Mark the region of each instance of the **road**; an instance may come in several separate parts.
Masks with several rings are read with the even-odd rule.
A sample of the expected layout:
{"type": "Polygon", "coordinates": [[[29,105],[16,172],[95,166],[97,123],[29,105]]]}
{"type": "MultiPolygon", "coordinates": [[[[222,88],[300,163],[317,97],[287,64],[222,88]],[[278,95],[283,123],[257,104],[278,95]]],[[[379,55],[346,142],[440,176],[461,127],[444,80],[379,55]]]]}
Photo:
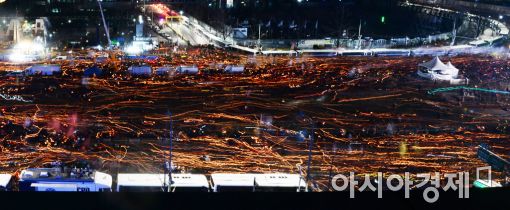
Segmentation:
{"type": "MultiPolygon", "coordinates": [[[[451,172],[468,171],[485,164],[476,157],[476,145],[487,142],[502,154],[509,154],[508,113],[504,108],[508,106],[510,99],[504,96],[480,95],[463,101],[462,94],[455,91],[431,95],[426,92],[440,85],[415,77],[417,64],[429,59],[402,57],[343,57],[321,58],[307,57],[296,58],[278,57],[260,57],[259,68],[249,67],[251,73],[232,75],[216,74],[167,78],[131,78],[118,75],[92,79],[85,85],[79,75],[53,78],[28,78],[17,83],[13,78],[2,77],[0,88],[3,94],[26,96],[34,102],[2,101],[0,120],[4,125],[0,130],[3,134],[0,163],[16,162],[13,166],[3,165],[2,171],[12,172],[30,166],[34,167],[55,160],[87,159],[93,161],[107,172],[120,163],[124,172],[158,172],[168,150],[168,142],[164,141],[168,133],[168,109],[172,112],[173,125],[176,138],[174,151],[175,162],[195,172],[296,172],[298,164],[307,164],[308,140],[304,134],[312,132],[308,118],[312,119],[315,136],[313,149],[312,172],[315,180],[326,182],[331,164],[335,173],[353,172],[360,173],[372,173],[378,171],[387,173],[418,172],[451,172]],[[119,143],[114,140],[139,139],[139,143],[119,143]],[[352,68],[358,69],[359,75],[352,77],[347,76],[352,68]],[[79,143],[74,135],[85,135],[85,142],[79,143]],[[338,149],[338,154],[332,152],[334,143],[338,149]],[[207,162],[201,158],[205,155],[211,157],[207,162]],[[337,156],[332,164],[333,155],[337,156]]],[[[478,87],[497,89],[494,77],[506,82],[510,76],[507,59],[484,56],[459,56],[449,58],[478,87]]],[[[172,63],[196,62],[219,63],[239,55],[227,53],[219,60],[220,50],[204,48],[202,52],[192,48],[186,54],[173,56],[172,63]]]]}

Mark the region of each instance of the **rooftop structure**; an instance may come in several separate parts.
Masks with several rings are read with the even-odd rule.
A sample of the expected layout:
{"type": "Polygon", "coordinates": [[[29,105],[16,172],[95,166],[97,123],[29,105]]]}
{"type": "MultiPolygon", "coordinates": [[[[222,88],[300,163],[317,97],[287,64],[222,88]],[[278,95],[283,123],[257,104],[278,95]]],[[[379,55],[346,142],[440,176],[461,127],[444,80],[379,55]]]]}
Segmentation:
{"type": "Polygon", "coordinates": [[[214,192],[231,191],[253,191],[255,186],[255,174],[212,174],[211,177],[212,187],[214,192]]]}
{"type": "Polygon", "coordinates": [[[295,192],[300,190],[306,191],[306,183],[302,177],[298,174],[283,174],[278,173],[274,174],[257,174],[255,177],[255,183],[257,188],[260,189],[264,188],[268,189],[272,188],[285,189],[291,190],[295,192]]]}
{"type": "Polygon", "coordinates": [[[166,174],[117,174],[117,192],[130,191],[135,191],[134,189],[138,189],[136,191],[164,191],[164,188],[168,182],[167,180],[168,178],[166,174]]]}
{"type": "MultiPolygon", "coordinates": [[[[169,180],[168,174],[118,174],[117,185],[117,192],[134,191],[161,191],[167,191],[169,180]]],[[[172,174],[172,186],[171,184],[172,191],[203,191],[207,192],[209,188],[209,184],[205,175],[197,174],[172,174]]]]}
{"type": "Polygon", "coordinates": [[[209,183],[205,175],[193,174],[172,174],[172,182],[173,182],[171,186],[173,188],[194,187],[201,188],[209,188],[209,183]]]}

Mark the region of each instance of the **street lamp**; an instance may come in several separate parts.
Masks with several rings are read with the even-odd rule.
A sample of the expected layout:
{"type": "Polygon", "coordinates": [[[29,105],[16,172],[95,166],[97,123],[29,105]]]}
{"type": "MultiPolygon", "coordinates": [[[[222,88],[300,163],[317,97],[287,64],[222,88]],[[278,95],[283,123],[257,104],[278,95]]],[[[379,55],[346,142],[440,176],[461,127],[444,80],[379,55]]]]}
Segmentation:
{"type": "Polygon", "coordinates": [[[337,149],[337,144],[338,143],[334,142],[332,148],[333,157],[331,159],[329,175],[329,185],[330,187],[334,185],[332,185],[333,175],[333,167],[335,163],[335,158],[337,154],[338,148],[337,149]]]}

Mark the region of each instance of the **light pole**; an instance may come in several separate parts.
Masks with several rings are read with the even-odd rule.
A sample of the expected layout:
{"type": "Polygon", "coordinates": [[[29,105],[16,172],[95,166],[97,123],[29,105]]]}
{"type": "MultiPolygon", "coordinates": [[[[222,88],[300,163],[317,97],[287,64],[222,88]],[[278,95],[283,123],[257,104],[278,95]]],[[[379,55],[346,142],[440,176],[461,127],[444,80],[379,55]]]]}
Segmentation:
{"type": "Polygon", "coordinates": [[[258,50],[261,50],[262,46],[261,48],[261,25],[259,22],[258,29],[258,37],[257,44],[258,50]]]}
{"type": "Polygon", "coordinates": [[[107,36],[108,45],[107,49],[110,49],[111,43],[111,42],[108,26],[107,26],[103,10],[101,2],[103,1],[101,0],[96,1],[98,2],[99,7],[102,20],[106,36],[107,36]]]}
{"type": "Polygon", "coordinates": [[[173,153],[173,130],[172,115],[170,111],[167,111],[167,114],[169,118],[169,160],[166,162],[165,167],[166,169],[167,167],[169,178],[168,189],[171,193],[172,192],[172,188],[171,188],[173,183],[172,176],[172,171],[173,165],[172,160],[173,156],[172,151],[173,153]]]}
{"type": "Polygon", "coordinates": [[[358,49],[361,49],[361,39],[362,37],[361,32],[362,22],[360,18],[360,22],[358,32],[358,49]]]}
{"type": "Polygon", "coordinates": [[[329,187],[327,188],[331,188],[332,186],[333,169],[334,163],[335,163],[335,159],[337,154],[337,143],[335,142],[333,143],[332,152],[333,150],[333,155],[330,166],[329,175],[329,187]]]}
{"type": "Polygon", "coordinates": [[[307,184],[311,179],[311,174],[310,176],[311,168],[312,156],[312,152],[314,140],[315,125],[312,118],[309,118],[310,122],[312,125],[311,133],[310,133],[309,137],[308,154],[307,171],[307,184]]]}

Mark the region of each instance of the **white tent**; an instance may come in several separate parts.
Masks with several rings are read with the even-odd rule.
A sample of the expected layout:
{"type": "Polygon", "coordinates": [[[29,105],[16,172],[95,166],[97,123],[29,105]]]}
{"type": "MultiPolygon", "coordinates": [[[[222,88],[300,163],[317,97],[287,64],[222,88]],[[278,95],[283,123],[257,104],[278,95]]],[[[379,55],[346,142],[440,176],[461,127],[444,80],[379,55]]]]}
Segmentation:
{"type": "Polygon", "coordinates": [[[448,62],[447,65],[449,67],[448,71],[449,69],[450,74],[458,75],[459,69],[458,69],[454,66],[453,65],[451,62],[448,62]]]}
{"type": "Polygon", "coordinates": [[[432,80],[443,80],[450,81],[457,78],[459,70],[450,63],[452,62],[448,62],[448,64],[444,64],[438,57],[436,57],[430,61],[420,64],[419,65],[419,69],[417,73],[419,76],[432,80]]]}
{"type": "Polygon", "coordinates": [[[423,63],[418,66],[423,67],[429,70],[435,71],[437,70],[441,70],[448,69],[448,66],[443,63],[438,57],[436,57],[430,61],[423,63]]]}

